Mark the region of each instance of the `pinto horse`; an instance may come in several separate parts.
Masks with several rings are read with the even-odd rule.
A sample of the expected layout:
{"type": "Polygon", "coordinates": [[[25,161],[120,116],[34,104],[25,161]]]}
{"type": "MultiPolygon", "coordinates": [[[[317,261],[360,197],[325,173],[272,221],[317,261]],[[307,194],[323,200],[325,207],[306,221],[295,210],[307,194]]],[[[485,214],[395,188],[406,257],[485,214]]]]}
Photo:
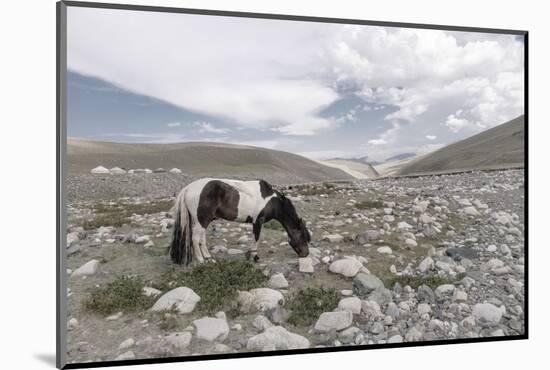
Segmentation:
{"type": "Polygon", "coordinates": [[[284,194],[272,188],[270,184],[263,180],[255,181],[244,181],[221,179],[206,178],[197,180],[184,187],[177,197],[175,203],[175,220],[173,236],[170,249],[171,258],[174,263],[187,265],[196,259],[200,264],[206,259],[212,258],[206,246],[206,229],[211,222],[216,219],[222,219],[253,224],[254,242],[247,255],[256,261],[259,259],[257,252],[262,225],[273,219],[282,224],[289,238],[289,243],[299,257],[306,257],[309,253],[308,244],[312,238],[303,221],[297,214],[294,205],[284,194]]]}

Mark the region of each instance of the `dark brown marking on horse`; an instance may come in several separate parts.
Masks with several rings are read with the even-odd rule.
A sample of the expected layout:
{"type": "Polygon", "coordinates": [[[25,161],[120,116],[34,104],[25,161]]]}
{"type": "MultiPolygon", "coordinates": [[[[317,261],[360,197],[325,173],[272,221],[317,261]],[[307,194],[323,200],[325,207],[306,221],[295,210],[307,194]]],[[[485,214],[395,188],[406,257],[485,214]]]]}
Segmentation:
{"type": "Polygon", "coordinates": [[[264,199],[270,196],[274,193],[274,191],[271,185],[265,181],[263,180],[259,180],[260,188],[261,195],[264,199]]]}
{"type": "Polygon", "coordinates": [[[253,222],[253,218],[251,216],[247,216],[246,220],[244,221],[247,223],[251,223],[253,222]]]}
{"type": "Polygon", "coordinates": [[[203,188],[200,195],[198,208],[197,209],[197,217],[199,222],[203,228],[207,228],[211,221],[218,218],[222,218],[231,221],[235,220],[238,216],[238,207],[240,196],[238,190],[231,186],[219,180],[211,180],[203,188]]]}

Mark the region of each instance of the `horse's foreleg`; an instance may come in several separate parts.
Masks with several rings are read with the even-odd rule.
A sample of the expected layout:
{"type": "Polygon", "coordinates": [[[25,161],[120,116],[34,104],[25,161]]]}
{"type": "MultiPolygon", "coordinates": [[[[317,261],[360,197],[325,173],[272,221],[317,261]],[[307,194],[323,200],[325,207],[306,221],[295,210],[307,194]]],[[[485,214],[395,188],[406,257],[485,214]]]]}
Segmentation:
{"type": "Polygon", "coordinates": [[[259,259],[259,255],[258,257],[257,251],[259,246],[261,233],[262,224],[261,220],[257,220],[253,225],[254,242],[253,242],[247,255],[247,257],[253,259],[256,263],[259,259]]]}

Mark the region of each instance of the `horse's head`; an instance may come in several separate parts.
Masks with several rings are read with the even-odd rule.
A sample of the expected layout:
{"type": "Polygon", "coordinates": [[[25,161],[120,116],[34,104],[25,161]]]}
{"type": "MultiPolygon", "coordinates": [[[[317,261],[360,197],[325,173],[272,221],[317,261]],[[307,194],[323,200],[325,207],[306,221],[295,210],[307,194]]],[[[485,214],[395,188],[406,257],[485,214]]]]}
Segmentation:
{"type": "Polygon", "coordinates": [[[311,236],[303,219],[299,218],[297,214],[294,206],[290,200],[281,193],[277,193],[280,203],[280,208],[278,211],[278,218],[285,229],[289,237],[289,243],[299,257],[304,257],[308,256],[309,252],[308,244],[311,240],[311,236]]]}

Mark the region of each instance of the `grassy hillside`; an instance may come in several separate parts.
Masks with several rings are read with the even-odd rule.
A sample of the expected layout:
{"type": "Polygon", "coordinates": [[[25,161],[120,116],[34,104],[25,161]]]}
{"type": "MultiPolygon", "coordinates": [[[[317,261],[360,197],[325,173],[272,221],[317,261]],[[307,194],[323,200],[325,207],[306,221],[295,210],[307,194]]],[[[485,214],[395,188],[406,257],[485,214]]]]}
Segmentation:
{"type": "Polygon", "coordinates": [[[405,175],[431,173],[440,173],[476,169],[497,169],[523,167],[524,163],[524,116],[522,115],[508,122],[490,129],[461,141],[454,143],[422,157],[404,166],[398,171],[396,175],[405,175]]]}
{"type": "Polygon", "coordinates": [[[331,168],[301,156],[285,152],[249,146],[215,143],[200,143],[196,142],[188,143],[162,144],[135,144],[90,141],[70,138],[67,145],[68,169],[69,174],[89,173],[92,168],[101,165],[108,168],[116,166],[128,169],[144,168],[155,169],[161,167],[167,169],[177,167],[187,174],[199,177],[205,176],[226,177],[256,178],[260,177],[274,181],[297,182],[313,182],[329,180],[349,180],[353,177],[336,168],[331,168]]]}

